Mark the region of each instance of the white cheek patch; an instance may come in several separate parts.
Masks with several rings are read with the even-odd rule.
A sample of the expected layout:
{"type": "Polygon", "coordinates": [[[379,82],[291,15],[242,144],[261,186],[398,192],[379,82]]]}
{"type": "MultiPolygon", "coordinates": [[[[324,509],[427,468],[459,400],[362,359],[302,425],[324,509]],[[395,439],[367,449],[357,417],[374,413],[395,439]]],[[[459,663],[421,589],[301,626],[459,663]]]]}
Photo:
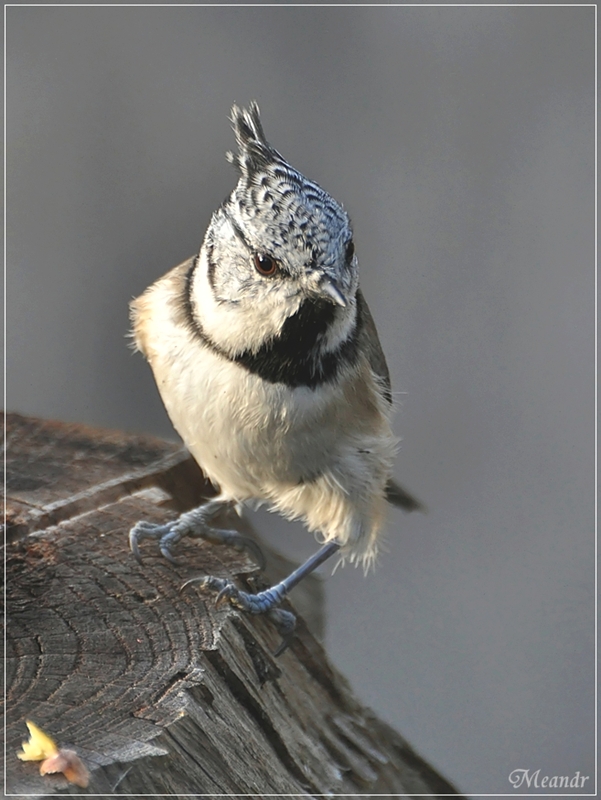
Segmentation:
{"type": "Polygon", "coordinates": [[[234,302],[220,301],[216,299],[208,277],[209,266],[206,252],[204,247],[201,252],[199,264],[194,273],[191,288],[191,301],[194,317],[201,328],[216,345],[232,354],[238,354],[249,350],[257,352],[266,340],[276,337],[288,316],[297,312],[300,301],[298,297],[284,298],[274,291],[271,303],[269,294],[260,298],[260,302],[234,302]]]}

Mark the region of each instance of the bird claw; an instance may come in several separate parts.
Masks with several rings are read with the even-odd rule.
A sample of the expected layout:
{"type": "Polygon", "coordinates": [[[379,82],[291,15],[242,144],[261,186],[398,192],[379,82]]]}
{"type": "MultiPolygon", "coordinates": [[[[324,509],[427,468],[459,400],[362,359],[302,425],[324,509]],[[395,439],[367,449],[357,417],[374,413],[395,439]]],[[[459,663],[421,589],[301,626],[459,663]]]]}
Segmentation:
{"type": "Polygon", "coordinates": [[[224,600],[229,601],[232,606],[240,608],[240,610],[246,610],[240,600],[239,595],[242,594],[231,581],[224,580],[222,588],[218,592],[215,599],[215,603],[216,607],[222,605],[224,600]]]}
{"type": "Polygon", "coordinates": [[[204,507],[183,514],[177,519],[165,524],[157,524],[144,521],[140,521],[130,530],[129,537],[130,549],[138,562],[142,563],[139,543],[146,538],[159,539],[159,551],[169,562],[176,565],[181,564],[173,555],[172,548],[185,536],[202,539],[213,544],[225,545],[230,546],[240,552],[245,552],[251,555],[257,562],[262,571],[265,567],[265,557],[259,545],[251,538],[233,530],[225,530],[210,527],[206,521],[216,514],[214,508],[210,508],[205,511],[204,507]]]}
{"type": "Polygon", "coordinates": [[[232,580],[211,576],[202,575],[188,580],[182,584],[180,591],[194,583],[199,584],[199,589],[204,593],[211,593],[215,595],[215,606],[222,605],[224,601],[228,601],[231,606],[245,612],[253,614],[263,613],[252,600],[258,596],[247,593],[239,589],[232,580]]]}
{"type": "Polygon", "coordinates": [[[232,580],[208,576],[201,576],[190,579],[183,584],[180,591],[194,583],[198,583],[202,592],[215,594],[215,605],[219,606],[226,602],[238,610],[255,615],[264,614],[270,619],[282,637],[282,641],[273,653],[274,657],[278,657],[286,650],[293,640],[296,626],[296,618],[293,613],[276,607],[277,603],[281,602],[282,597],[270,590],[254,594],[250,594],[239,589],[232,580]]]}
{"type": "Polygon", "coordinates": [[[138,522],[129,532],[129,538],[130,548],[137,561],[141,564],[142,560],[141,553],[139,547],[140,541],[147,538],[158,539],[160,551],[165,558],[173,564],[177,565],[179,563],[172,553],[170,548],[185,534],[176,530],[177,519],[171,523],[163,524],[156,524],[145,521],[138,522]]]}
{"type": "Polygon", "coordinates": [[[290,646],[294,638],[296,627],[296,616],[291,612],[278,608],[274,608],[267,612],[270,619],[276,627],[282,638],[281,642],[272,655],[277,658],[290,646]]]}

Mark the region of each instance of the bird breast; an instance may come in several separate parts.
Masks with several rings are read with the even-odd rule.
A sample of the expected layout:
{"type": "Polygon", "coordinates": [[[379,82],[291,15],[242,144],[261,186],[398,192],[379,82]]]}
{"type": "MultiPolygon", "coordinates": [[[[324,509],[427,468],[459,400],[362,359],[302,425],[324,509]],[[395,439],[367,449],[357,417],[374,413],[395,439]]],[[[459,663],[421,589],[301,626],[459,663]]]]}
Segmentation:
{"type": "Polygon", "coordinates": [[[305,484],[326,473],[348,492],[363,481],[385,483],[392,459],[391,435],[383,404],[368,366],[362,360],[347,377],[314,389],[267,382],[208,348],[185,321],[180,305],[181,291],[190,262],[185,262],[160,279],[132,304],[133,333],[137,345],[151,364],[159,391],[173,424],[188,448],[208,477],[220,487],[224,495],[242,501],[249,499],[268,500],[284,488],[305,484]]]}

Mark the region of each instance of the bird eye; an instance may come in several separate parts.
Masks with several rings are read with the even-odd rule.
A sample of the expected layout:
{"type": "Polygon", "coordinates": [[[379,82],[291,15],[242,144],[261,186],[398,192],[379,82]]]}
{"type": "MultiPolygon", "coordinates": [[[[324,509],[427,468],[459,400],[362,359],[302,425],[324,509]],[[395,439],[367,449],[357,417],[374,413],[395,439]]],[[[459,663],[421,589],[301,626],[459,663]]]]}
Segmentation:
{"type": "Polygon", "coordinates": [[[353,257],[355,252],[355,248],[353,240],[350,240],[347,245],[346,248],[346,261],[349,262],[351,261],[353,257]]]}
{"type": "Polygon", "coordinates": [[[263,276],[272,276],[276,273],[278,266],[276,260],[267,254],[255,254],[253,258],[256,270],[263,276]]]}

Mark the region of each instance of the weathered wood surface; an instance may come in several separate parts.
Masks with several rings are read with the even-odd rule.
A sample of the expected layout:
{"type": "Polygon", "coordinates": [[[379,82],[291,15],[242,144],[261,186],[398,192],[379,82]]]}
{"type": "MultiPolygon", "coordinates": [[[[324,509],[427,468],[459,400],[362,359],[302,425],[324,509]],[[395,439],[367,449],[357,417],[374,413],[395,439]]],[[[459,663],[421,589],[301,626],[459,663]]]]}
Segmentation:
{"type": "MultiPolygon", "coordinates": [[[[455,790],[410,748],[403,738],[358,703],[344,679],[335,670],[301,618],[295,644],[277,660],[272,657],[279,636],[268,621],[216,606],[192,587],[180,594],[179,588],[186,578],[205,573],[234,577],[252,590],[265,584],[249,557],[195,540],[177,545],[181,566],[174,567],[159,555],[153,543],[143,542],[144,564],[140,566],[128,551],[127,531],[139,518],[164,522],[212,492],[194,462],[176,445],[156,439],[8,415],[6,436],[7,456],[7,737],[6,792],[15,796],[65,794],[245,795],[456,794],[455,790]],[[64,746],[75,748],[93,773],[87,790],[68,784],[62,776],[39,776],[36,763],[19,761],[15,754],[26,735],[25,719],[33,720],[64,746]]],[[[272,573],[286,569],[286,563],[272,560],[272,573]]],[[[316,592],[319,582],[308,585],[316,592]]]]}

